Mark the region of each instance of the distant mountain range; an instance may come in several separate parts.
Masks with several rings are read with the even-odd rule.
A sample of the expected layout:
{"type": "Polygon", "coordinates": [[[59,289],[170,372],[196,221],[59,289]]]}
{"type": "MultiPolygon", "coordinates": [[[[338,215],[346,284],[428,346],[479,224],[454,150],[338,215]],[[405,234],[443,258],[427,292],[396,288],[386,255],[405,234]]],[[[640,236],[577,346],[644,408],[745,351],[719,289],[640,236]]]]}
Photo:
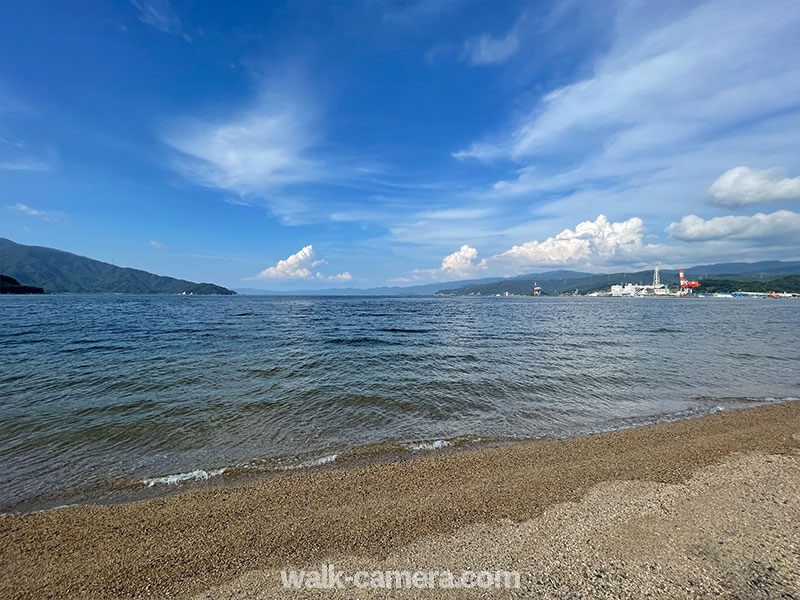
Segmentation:
{"type": "Polygon", "coordinates": [[[440,290],[475,283],[489,283],[502,281],[503,278],[496,277],[474,280],[467,280],[408,286],[387,286],[363,289],[353,288],[333,288],[313,290],[271,291],[249,288],[235,288],[239,294],[259,295],[416,295],[432,295],[440,290]]]}
{"type": "Polygon", "coordinates": [[[25,285],[40,287],[47,293],[183,293],[200,295],[215,294],[225,295],[236,294],[231,290],[209,283],[198,283],[157,275],[136,269],[120,267],[74,254],[46,247],[22,245],[5,238],[0,238],[0,274],[13,278],[25,285]]]}
{"type": "Polygon", "coordinates": [[[410,296],[433,295],[439,292],[471,285],[487,285],[517,279],[525,279],[533,277],[566,278],[571,278],[591,276],[593,274],[567,270],[558,270],[540,274],[523,275],[511,278],[494,277],[470,280],[463,280],[406,286],[389,286],[369,288],[332,288],[312,290],[272,291],[250,288],[236,288],[237,293],[251,295],[385,295],[410,296]]]}
{"type": "MultiPolygon", "coordinates": [[[[621,272],[606,274],[597,274],[568,270],[555,270],[506,278],[488,278],[409,286],[380,287],[363,289],[351,288],[335,288],[319,290],[296,290],[284,292],[267,291],[249,288],[237,288],[237,292],[244,294],[269,295],[401,295],[414,296],[435,295],[493,295],[508,292],[512,294],[530,294],[535,282],[542,287],[544,294],[553,295],[577,290],[583,293],[609,288],[611,284],[624,283],[647,284],[652,282],[653,271],[621,272]]],[[[684,270],[689,279],[706,279],[710,277],[741,280],[770,280],[789,275],[800,274],[800,261],[763,261],[750,263],[746,262],[722,263],[695,266],[684,270]]],[[[661,270],[661,282],[668,285],[678,285],[678,270],[661,270]]]]}
{"type": "MultiPolygon", "coordinates": [[[[652,282],[653,270],[599,274],[568,270],[558,270],[527,274],[509,278],[499,277],[404,286],[387,286],[363,289],[351,288],[335,288],[320,290],[299,290],[280,292],[243,288],[234,291],[209,283],[198,283],[157,275],[140,270],[121,267],[51,248],[19,244],[0,237],[0,274],[16,280],[24,286],[43,288],[46,293],[162,293],[213,294],[228,295],[238,293],[268,295],[386,295],[429,296],[434,294],[460,296],[471,295],[530,294],[536,281],[546,295],[553,295],[577,290],[581,294],[608,288],[613,284],[622,283],[646,284],[652,282]]],[[[762,261],[709,264],[684,269],[688,279],[704,280],[771,281],[782,277],[800,274],[800,261],[762,261]]],[[[678,272],[674,270],[661,270],[661,282],[670,285],[678,285],[678,272]]]]}
{"type": "MultiPolygon", "coordinates": [[[[490,295],[503,294],[507,291],[511,294],[531,294],[535,283],[541,286],[543,294],[554,295],[575,291],[582,294],[607,289],[614,284],[650,284],[653,279],[653,269],[635,272],[619,272],[607,274],[582,274],[572,275],[563,271],[527,275],[488,283],[472,283],[440,289],[436,294],[457,296],[470,295],[490,295]]],[[[684,270],[688,279],[701,281],[712,277],[730,280],[772,280],[789,275],[800,274],[800,261],[787,262],[779,261],[763,261],[750,263],[740,262],[694,266],[684,270]]],[[[660,270],[660,279],[663,284],[677,286],[679,279],[678,270],[660,270]]]]}

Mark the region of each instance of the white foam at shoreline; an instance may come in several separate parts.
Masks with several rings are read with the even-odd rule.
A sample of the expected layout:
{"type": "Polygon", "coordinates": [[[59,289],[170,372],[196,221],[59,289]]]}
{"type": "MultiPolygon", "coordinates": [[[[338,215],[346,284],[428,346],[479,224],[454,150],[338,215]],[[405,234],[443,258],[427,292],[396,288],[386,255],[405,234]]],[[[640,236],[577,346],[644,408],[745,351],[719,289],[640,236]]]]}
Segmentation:
{"type": "Polygon", "coordinates": [[[334,461],[338,458],[338,454],[331,454],[315,459],[292,465],[287,465],[276,467],[280,470],[291,470],[323,465],[334,461]]]}
{"type": "Polygon", "coordinates": [[[435,440],[431,442],[424,442],[415,444],[411,444],[407,445],[407,448],[412,451],[429,450],[435,450],[443,448],[448,446],[451,444],[445,440],[435,440]]]}
{"type": "Polygon", "coordinates": [[[208,470],[198,469],[190,472],[174,474],[170,475],[146,479],[142,480],[142,484],[148,487],[152,487],[158,484],[172,485],[191,480],[208,480],[209,478],[223,474],[226,470],[226,468],[208,470]]]}

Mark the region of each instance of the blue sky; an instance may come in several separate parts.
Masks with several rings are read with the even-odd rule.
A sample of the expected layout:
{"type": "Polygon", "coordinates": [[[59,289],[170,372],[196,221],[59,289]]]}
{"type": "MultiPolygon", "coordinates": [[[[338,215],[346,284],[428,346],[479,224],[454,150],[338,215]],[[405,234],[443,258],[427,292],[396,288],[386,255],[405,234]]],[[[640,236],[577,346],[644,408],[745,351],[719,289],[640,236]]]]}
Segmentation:
{"type": "Polygon", "coordinates": [[[127,266],[234,287],[286,289],[407,284],[568,268],[601,271],[734,260],[800,259],[800,4],[796,2],[456,2],[189,2],[157,0],[5,3],[0,8],[0,235],[22,243],[51,246],[127,266]]]}

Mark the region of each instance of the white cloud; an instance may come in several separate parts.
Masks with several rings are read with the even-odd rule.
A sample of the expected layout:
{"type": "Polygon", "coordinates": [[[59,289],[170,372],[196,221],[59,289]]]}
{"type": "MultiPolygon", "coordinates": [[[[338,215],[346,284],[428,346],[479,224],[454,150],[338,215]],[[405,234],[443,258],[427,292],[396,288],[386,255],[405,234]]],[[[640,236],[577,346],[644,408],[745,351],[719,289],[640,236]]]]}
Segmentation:
{"type": "Polygon", "coordinates": [[[593,77],[558,89],[544,97],[542,111],[535,114],[517,130],[511,151],[516,157],[543,151],[553,143],[594,132],[606,137],[608,154],[628,154],[703,134],[742,117],[770,113],[776,109],[796,106],[795,95],[800,89],[800,67],[791,52],[787,53],[800,19],[796,4],[775,2],[776,11],[754,12],[745,3],[733,6],[726,2],[708,2],[663,27],[648,31],[637,40],[625,40],[598,64],[593,77]]]}
{"type": "MultiPolygon", "coordinates": [[[[41,147],[37,149],[31,147],[20,139],[9,135],[0,135],[0,170],[15,171],[45,171],[50,170],[57,157],[53,148],[41,147]]],[[[26,106],[21,106],[12,101],[10,106],[4,106],[0,100],[0,113],[7,112],[24,114],[32,110],[26,106]]],[[[0,96],[4,95],[5,91],[0,81],[0,96]]]]}
{"type": "Polygon", "coordinates": [[[757,203],[779,200],[795,200],[800,199],[800,177],[790,178],[784,178],[782,169],[776,168],[761,170],[754,170],[744,166],[738,166],[727,171],[716,180],[708,189],[708,193],[716,204],[734,207],[757,203]]]}
{"type": "MultiPolygon", "coordinates": [[[[415,269],[412,273],[412,279],[429,278],[440,280],[445,279],[461,279],[475,275],[485,268],[486,260],[476,261],[478,257],[478,250],[464,243],[458,250],[444,257],[440,268],[436,269],[415,269]]],[[[397,278],[398,282],[403,278],[397,278]]]]}
{"type": "Polygon", "coordinates": [[[330,281],[336,281],[340,282],[351,281],[354,277],[347,271],[334,275],[324,278],[330,281]]]}
{"type": "Polygon", "coordinates": [[[314,179],[317,167],[303,155],[311,144],[308,111],[294,102],[273,98],[264,98],[257,106],[222,122],[186,121],[165,136],[163,141],[182,154],[177,166],[186,177],[206,186],[231,191],[243,197],[250,194],[264,195],[283,185],[299,181],[309,181],[314,179]]]}
{"type": "Polygon", "coordinates": [[[0,169],[15,171],[42,171],[50,169],[50,165],[42,161],[35,159],[20,159],[16,160],[7,160],[0,162],[0,169]]]}
{"type": "Polygon", "coordinates": [[[448,208],[424,211],[418,213],[418,217],[427,219],[446,220],[452,220],[477,219],[486,217],[492,215],[494,210],[490,208],[470,208],[461,207],[457,208],[448,208]]]}
{"type": "Polygon", "coordinates": [[[327,276],[319,272],[312,272],[312,268],[326,263],[325,260],[315,258],[313,246],[309,244],[296,253],[284,259],[278,261],[275,265],[268,267],[251,279],[272,280],[303,279],[317,279],[338,282],[349,281],[353,279],[352,275],[346,271],[338,274],[327,276]]]}
{"type": "Polygon", "coordinates": [[[442,260],[441,269],[444,273],[456,276],[464,276],[480,266],[474,263],[478,256],[478,253],[476,249],[464,243],[459,250],[447,256],[442,260]]]}
{"type": "Polygon", "coordinates": [[[137,9],[139,21],[151,26],[163,33],[179,35],[182,33],[182,26],[179,18],[168,0],[131,0],[132,5],[137,9]]]}
{"type": "Polygon", "coordinates": [[[502,148],[489,143],[475,142],[469,148],[451,153],[452,156],[460,160],[471,159],[475,159],[487,162],[504,156],[505,152],[502,148]]]}
{"type": "Polygon", "coordinates": [[[291,255],[285,259],[279,261],[273,266],[268,267],[259,273],[255,278],[258,279],[305,279],[313,277],[312,273],[308,268],[313,260],[314,251],[312,245],[307,245],[295,254],[291,255]]]}
{"type": "Polygon", "coordinates": [[[666,229],[673,239],[688,242],[701,242],[727,240],[763,241],[768,244],[775,244],[782,241],[793,241],[795,245],[800,237],[800,214],[783,209],[769,214],[757,213],[751,216],[726,216],[704,219],[696,215],[686,215],[678,222],[673,222],[666,229]]]}
{"type": "MultiPolygon", "coordinates": [[[[800,90],[800,63],[797,59],[796,33],[800,25],[800,4],[786,0],[779,0],[753,12],[751,4],[712,0],[690,8],[673,3],[654,16],[646,3],[626,3],[618,12],[608,52],[597,58],[587,77],[550,91],[528,105],[528,111],[498,132],[491,133],[452,154],[457,158],[491,161],[502,157],[516,162],[513,172],[503,176],[486,193],[493,197],[541,192],[560,214],[577,214],[561,197],[578,189],[584,196],[616,186],[623,193],[636,186],[636,203],[656,192],[666,200],[655,207],[661,214],[678,209],[683,215],[712,179],[730,165],[779,156],[790,165],[798,158],[796,139],[800,90]]],[[[580,208],[596,211],[599,197],[580,208]]],[[[604,212],[614,213],[613,208],[602,204],[604,212]]]]}
{"type": "Polygon", "coordinates": [[[167,245],[154,240],[150,240],[149,245],[153,248],[159,250],[167,250],[168,246],[167,245]]]}
{"type": "Polygon", "coordinates": [[[633,217],[621,222],[611,222],[602,214],[593,221],[580,222],[574,229],[567,229],[540,242],[535,240],[516,245],[503,252],[479,260],[477,249],[465,244],[457,251],[445,257],[439,269],[417,269],[412,272],[413,278],[458,279],[480,275],[510,275],[517,274],[538,266],[576,266],[593,267],[649,261],[663,247],[644,243],[645,229],[641,218],[633,217]]]}
{"type": "Polygon", "coordinates": [[[400,3],[392,6],[391,10],[387,10],[383,15],[382,20],[385,22],[391,22],[402,25],[416,24],[421,20],[437,16],[444,12],[455,8],[457,3],[451,0],[416,0],[418,1],[400,3]]]}
{"type": "Polygon", "coordinates": [[[46,211],[35,209],[23,203],[17,203],[8,207],[12,209],[28,215],[42,218],[48,221],[52,221],[57,219],[58,213],[51,211],[46,211]]]}
{"type": "Polygon", "coordinates": [[[506,61],[518,51],[519,47],[519,41],[516,34],[513,30],[502,38],[495,38],[488,34],[484,34],[467,40],[464,45],[462,58],[471,64],[476,66],[481,65],[498,64],[506,61]]]}
{"type": "Polygon", "coordinates": [[[574,230],[566,229],[554,236],[540,242],[535,240],[514,246],[509,250],[498,255],[492,259],[519,267],[550,264],[563,265],[578,264],[587,265],[600,265],[635,260],[643,249],[644,224],[640,218],[634,217],[622,222],[610,222],[604,215],[600,215],[593,221],[585,221],[578,224],[574,230]]]}

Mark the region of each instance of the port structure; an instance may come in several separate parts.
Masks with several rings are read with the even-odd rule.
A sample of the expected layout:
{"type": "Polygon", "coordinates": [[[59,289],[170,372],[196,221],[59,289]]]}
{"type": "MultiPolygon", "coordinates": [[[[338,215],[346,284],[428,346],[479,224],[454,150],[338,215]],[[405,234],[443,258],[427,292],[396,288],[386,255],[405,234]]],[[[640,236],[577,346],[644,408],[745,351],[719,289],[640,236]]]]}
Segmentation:
{"type": "Polygon", "coordinates": [[[688,296],[692,294],[693,289],[700,287],[699,282],[695,281],[689,281],[685,278],[683,269],[680,269],[679,273],[680,279],[680,296],[684,297],[688,296]]]}

